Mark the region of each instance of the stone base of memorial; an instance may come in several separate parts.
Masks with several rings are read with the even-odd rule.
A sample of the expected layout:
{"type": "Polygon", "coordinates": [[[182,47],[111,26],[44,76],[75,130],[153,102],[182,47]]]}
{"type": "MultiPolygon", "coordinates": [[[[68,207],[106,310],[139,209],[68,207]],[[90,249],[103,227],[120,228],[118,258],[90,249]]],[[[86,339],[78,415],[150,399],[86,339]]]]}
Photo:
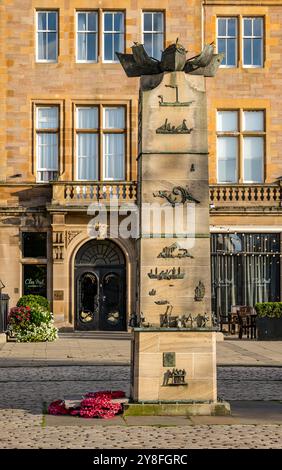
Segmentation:
{"type": "Polygon", "coordinates": [[[230,415],[230,407],[228,403],[217,401],[216,370],[216,330],[205,328],[184,329],[178,328],[161,328],[147,327],[147,328],[134,328],[134,359],[132,383],[132,389],[133,403],[126,405],[125,415],[230,415]]]}

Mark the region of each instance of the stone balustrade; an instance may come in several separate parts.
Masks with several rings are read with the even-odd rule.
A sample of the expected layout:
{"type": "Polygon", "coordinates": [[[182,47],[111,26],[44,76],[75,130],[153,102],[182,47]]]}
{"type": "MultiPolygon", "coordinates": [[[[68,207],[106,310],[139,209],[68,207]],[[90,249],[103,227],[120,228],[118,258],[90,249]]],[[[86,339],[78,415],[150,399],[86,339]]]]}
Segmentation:
{"type": "MultiPolygon", "coordinates": [[[[128,182],[74,182],[56,182],[52,183],[53,189],[52,205],[61,206],[85,206],[94,202],[99,202],[108,204],[112,201],[116,200],[119,205],[123,203],[135,203],[137,198],[137,183],[132,181],[128,182]]],[[[257,207],[278,208],[282,207],[282,182],[268,184],[256,184],[210,185],[209,189],[211,210],[225,208],[230,210],[247,207],[257,207]]]]}
{"type": "Polygon", "coordinates": [[[282,207],[282,183],[278,182],[279,183],[267,184],[254,184],[210,185],[209,189],[210,195],[210,206],[211,210],[219,208],[237,209],[247,207],[265,207],[269,208],[272,207],[277,208],[282,207]]]}
{"type": "Polygon", "coordinates": [[[71,182],[56,182],[52,183],[53,189],[52,205],[69,206],[75,205],[76,206],[85,206],[94,202],[99,202],[108,204],[112,201],[116,201],[120,204],[125,203],[135,203],[137,195],[137,187],[136,182],[116,182],[96,182],[98,183],[88,182],[75,181],[71,182]]]}

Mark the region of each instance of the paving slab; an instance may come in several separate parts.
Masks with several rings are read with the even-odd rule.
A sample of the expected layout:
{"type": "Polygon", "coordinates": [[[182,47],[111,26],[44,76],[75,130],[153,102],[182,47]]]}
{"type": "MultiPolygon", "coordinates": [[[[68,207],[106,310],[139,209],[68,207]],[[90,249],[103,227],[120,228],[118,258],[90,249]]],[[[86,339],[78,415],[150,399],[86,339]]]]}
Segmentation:
{"type": "Polygon", "coordinates": [[[234,340],[225,339],[225,341],[217,343],[217,365],[238,365],[247,366],[251,365],[264,366],[282,366],[282,341],[268,341],[234,340]]]}
{"type": "Polygon", "coordinates": [[[282,425],[282,401],[280,402],[240,401],[230,402],[231,408],[231,416],[192,416],[191,420],[193,424],[212,425],[282,425]]]}
{"type": "MultiPolygon", "coordinates": [[[[130,365],[131,335],[128,333],[122,333],[90,332],[76,332],[72,333],[61,333],[57,341],[49,343],[18,343],[14,342],[0,343],[0,367],[21,366],[32,365],[36,366],[47,365],[70,365],[74,364],[81,365],[85,364],[124,365],[130,365]]],[[[217,365],[251,366],[282,366],[282,341],[266,341],[230,340],[226,339],[217,343],[217,365]]]]}
{"type": "Polygon", "coordinates": [[[188,426],[193,424],[189,418],[185,416],[152,416],[128,416],[123,418],[128,426],[162,426],[166,427],[175,426],[188,426]]]}

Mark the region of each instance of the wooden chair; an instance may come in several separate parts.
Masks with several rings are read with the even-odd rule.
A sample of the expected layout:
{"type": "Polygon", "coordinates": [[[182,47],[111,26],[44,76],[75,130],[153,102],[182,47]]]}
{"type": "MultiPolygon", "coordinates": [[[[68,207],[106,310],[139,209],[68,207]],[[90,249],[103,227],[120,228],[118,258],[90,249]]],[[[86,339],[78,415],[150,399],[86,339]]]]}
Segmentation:
{"type": "Polygon", "coordinates": [[[228,317],[228,330],[230,334],[234,335],[236,332],[236,325],[240,324],[239,323],[238,315],[241,307],[240,305],[235,305],[231,306],[231,311],[228,317]]]}
{"type": "Polygon", "coordinates": [[[239,334],[239,339],[243,339],[242,338],[244,334],[247,336],[247,339],[251,338],[252,339],[256,338],[256,314],[253,307],[247,306],[241,306],[238,312],[239,334]]]}

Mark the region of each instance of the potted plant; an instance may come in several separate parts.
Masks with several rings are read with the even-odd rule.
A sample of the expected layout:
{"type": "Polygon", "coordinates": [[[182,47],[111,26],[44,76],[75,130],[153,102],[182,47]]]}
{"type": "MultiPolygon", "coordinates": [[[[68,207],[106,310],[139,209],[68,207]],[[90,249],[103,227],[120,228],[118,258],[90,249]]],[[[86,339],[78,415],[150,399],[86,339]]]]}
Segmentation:
{"type": "Polygon", "coordinates": [[[257,326],[257,336],[258,340],[282,340],[282,302],[266,302],[262,303],[256,303],[255,307],[257,314],[256,324],[257,326]]]}
{"type": "Polygon", "coordinates": [[[15,338],[17,342],[29,342],[54,341],[57,337],[57,329],[54,325],[53,316],[51,312],[48,300],[43,297],[34,295],[22,296],[17,304],[17,306],[11,309],[8,319],[8,327],[10,332],[15,338]]]}

